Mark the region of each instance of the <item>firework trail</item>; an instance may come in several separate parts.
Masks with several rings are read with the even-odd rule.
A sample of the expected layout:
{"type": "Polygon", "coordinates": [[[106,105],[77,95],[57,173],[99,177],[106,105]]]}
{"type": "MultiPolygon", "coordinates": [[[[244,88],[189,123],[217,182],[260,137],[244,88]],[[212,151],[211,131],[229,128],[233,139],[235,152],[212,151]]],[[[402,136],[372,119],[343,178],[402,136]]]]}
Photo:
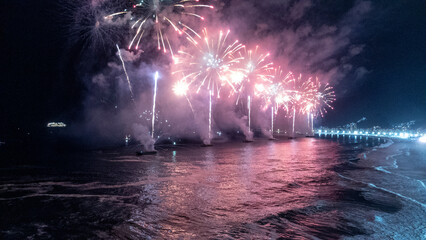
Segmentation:
{"type": "Polygon", "coordinates": [[[247,97],[247,105],[248,127],[251,132],[251,108],[252,104],[251,101],[253,101],[252,96],[254,96],[254,86],[258,83],[270,82],[271,77],[270,72],[273,69],[272,66],[273,63],[266,60],[270,55],[269,53],[264,54],[259,51],[259,46],[256,46],[254,50],[248,49],[244,46],[242,50],[238,52],[237,58],[241,59],[239,64],[240,70],[245,76],[242,78],[232,78],[233,83],[238,86],[237,92],[238,96],[236,101],[236,105],[238,105],[241,95],[247,97]]]}
{"type": "Polygon", "coordinates": [[[154,82],[155,81],[153,98],[153,102],[152,119],[152,126],[151,137],[154,138],[154,134],[155,120],[156,101],[157,91],[157,84],[159,75],[157,70],[157,72],[155,72],[154,82]]]}
{"type": "Polygon", "coordinates": [[[207,140],[206,144],[210,144],[212,142],[210,142],[212,138],[212,94],[213,96],[212,91],[211,89],[209,92],[209,116],[208,133],[208,142],[207,140]]]}
{"type": "Polygon", "coordinates": [[[271,109],[271,134],[273,134],[274,116],[277,112],[278,108],[277,105],[284,101],[281,100],[280,94],[284,92],[284,90],[282,86],[282,83],[274,83],[264,84],[260,83],[262,84],[255,84],[255,96],[259,98],[261,101],[261,107],[262,111],[266,111],[269,107],[270,105],[271,109]]]}
{"type": "Polygon", "coordinates": [[[295,129],[295,120],[297,112],[306,113],[312,109],[313,105],[313,100],[315,97],[317,90],[313,82],[311,77],[305,80],[302,79],[302,74],[300,74],[298,78],[294,79],[291,90],[291,95],[292,101],[291,103],[293,112],[292,115],[293,120],[292,131],[292,137],[294,137],[295,129]]]}
{"type": "MultiPolygon", "coordinates": [[[[270,82],[260,83],[254,85],[254,94],[260,101],[262,111],[266,111],[270,106],[271,110],[271,132],[273,135],[274,118],[280,108],[288,112],[290,103],[292,99],[289,85],[294,79],[293,74],[290,72],[284,75],[281,67],[277,67],[279,68],[275,68],[268,78],[270,82]]],[[[273,138],[272,134],[269,138],[273,138]]]]}
{"type": "Polygon", "coordinates": [[[307,114],[308,126],[311,131],[311,135],[313,132],[313,127],[314,115],[319,114],[322,118],[326,112],[327,114],[327,108],[334,109],[331,105],[335,100],[335,94],[332,86],[327,83],[322,83],[318,80],[317,76],[314,83],[313,81],[313,85],[315,88],[315,90],[306,103],[302,109],[302,112],[307,114]]]}
{"type": "Polygon", "coordinates": [[[142,0],[140,1],[129,1],[128,8],[121,11],[110,14],[104,17],[106,19],[114,19],[127,14],[131,16],[130,21],[132,29],[134,33],[128,46],[128,49],[139,49],[143,37],[147,35],[155,35],[158,50],[162,50],[166,53],[168,48],[173,57],[173,53],[172,46],[166,32],[167,32],[167,27],[171,26],[175,32],[186,37],[190,41],[196,43],[195,38],[200,38],[196,31],[186,24],[184,20],[187,15],[199,20],[204,20],[204,18],[193,11],[198,8],[208,8],[213,9],[213,5],[204,4],[200,4],[198,0],[142,0]]]}
{"type": "Polygon", "coordinates": [[[126,69],[125,64],[122,57],[120,49],[118,45],[116,45],[118,52],[118,54],[122,64],[124,72],[126,76],[127,81],[130,93],[131,93],[131,98],[134,104],[135,100],[134,102],[134,96],[132,86],[126,69]]]}
{"type": "Polygon", "coordinates": [[[221,31],[214,37],[209,37],[207,29],[203,29],[203,41],[199,43],[193,42],[190,51],[178,51],[179,55],[175,59],[175,67],[178,69],[171,74],[174,75],[182,75],[180,82],[187,84],[190,92],[198,94],[202,90],[202,94],[208,94],[209,102],[209,139],[204,142],[210,144],[212,124],[212,101],[213,96],[220,97],[221,88],[225,86],[229,87],[230,91],[236,91],[235,87],[230,79],[226,76],[231,75],[239,70],[235,67],[241,59],[233,56],[243,47],[237,40],[230,44],[228,38],[230,31],[225,34],[221,31]]]}
{"type": "Polygon", "coordinates": [[[274,112],[274,108],[272,105],[271,110],[271,134],[273,138],[274,128],[274,116],[275,114],[274,115],[275,110],[274,112]]]}
{"type": "Polygon", "coordinates": [[[313,97],[305,112],[307,112],[308,118],[308,125],[310,128],[312,134],[314,131],[314,115],[320,114],[322,118],[326,112],[327,114],[327,108],[333,109],[332,103],[336,100],[336,96],[334,93],[333,87],[326,83],[325,84],[320,82],[316,76],[314,84],[315,88],[315,92],[313,97]]]}
{"type": "Polygon", "coordinates": [[[246,98],[248,98],[247,100],[248,116],[248,129],[250,133],[251,131],[251,99],[250,95],[246,98]]]}

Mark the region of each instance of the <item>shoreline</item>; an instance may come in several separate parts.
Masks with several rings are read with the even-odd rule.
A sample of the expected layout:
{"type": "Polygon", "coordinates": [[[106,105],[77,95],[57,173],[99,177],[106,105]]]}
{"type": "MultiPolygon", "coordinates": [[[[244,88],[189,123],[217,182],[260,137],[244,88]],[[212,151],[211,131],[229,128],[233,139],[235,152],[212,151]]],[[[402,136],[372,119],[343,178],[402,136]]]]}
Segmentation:
{"type": "MultiPolygon", "coordinates": [[[[362,153],[358,154],[358,158],[368,161],[364,163],[361,161],[359,165],[363,167],[370,168],[372,167],[375,171],[381,172],[388,175],[392,175],[407,179],[407,180],[414,181],[418,182],[422,187],[426,189],[425,183],[421,180],[408,176],[401,174],[397,172],[399,168],[398,162],[398,158],[404,155],[406,149],[413,145],[417,143],[413,142],[395,142],[390,139],[388,139],[389,142],[381,144],[377,146],[372,147],[362,153]],[[371,165],[372,162],[375,165],[371,165]],[[383,160],[383,155],[385,157],[383,160]]],[[[365,183],[374,188],[382,190],[398,196],[405,199],[413,202],[420,205],[426,210],[426,204],[417,200],[378,186],[370,183],[365,183]]]]}
{"type": "MultiPolygon", "coordinates": [[[[425,185],[423,181],[415,178],[407,174],[413,172],[418,172],[417,168],[412,166],[412,158],[408,153],[424,149],[424,147],[415,142],[397,141],[389,140],[393,143],[388,142],[380,145],[366,148],[365,151],[358,154],[360,160],[356,163],[351,163],[358,167],[358,169],[347,171],[337,173],[347,187],[361,191],[365,199],[372,201],[374,205],[392,206],[397,207],[398,211],[387,211],[386,208],[380,210],[370,207],[365,210],[367,215],[371,216],[370,220],[366,219],[364,226],[371,233],[368,237],[374,239],[420,239],[426,235],[424,220],[426,212],[426,202],[424,198],[426,191],[425,185]]],[[[363,236],[355,237],[346,237],[345,239],[358,239],[363,236]]],[[[424,166],[425,162],[419,162],[420,165],[424,166]]]]}

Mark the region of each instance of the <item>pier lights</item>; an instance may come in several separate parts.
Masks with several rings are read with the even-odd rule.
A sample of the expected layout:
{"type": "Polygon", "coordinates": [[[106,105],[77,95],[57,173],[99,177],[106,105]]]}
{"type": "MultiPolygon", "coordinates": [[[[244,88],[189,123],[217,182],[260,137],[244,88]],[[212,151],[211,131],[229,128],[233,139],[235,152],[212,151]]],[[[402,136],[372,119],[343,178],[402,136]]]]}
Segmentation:
{"type": "Polygon", "coordinates": [[[419,138],[419,142],[424,143],[426,143],[426,137],[423,133],[423,136],[419,138]]]}

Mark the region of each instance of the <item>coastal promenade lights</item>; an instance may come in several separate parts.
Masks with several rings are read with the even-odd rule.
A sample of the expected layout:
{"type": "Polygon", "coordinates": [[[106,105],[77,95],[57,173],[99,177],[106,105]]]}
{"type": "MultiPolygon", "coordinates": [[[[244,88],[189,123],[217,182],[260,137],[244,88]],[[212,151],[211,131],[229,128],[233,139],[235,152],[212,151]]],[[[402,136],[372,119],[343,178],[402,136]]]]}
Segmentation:
{"type": "Polygon", "coordinates": [[[424,134],[423,136],[419,138],[419,142],[424,143],[426,143],[426,137],[424,134]]]}

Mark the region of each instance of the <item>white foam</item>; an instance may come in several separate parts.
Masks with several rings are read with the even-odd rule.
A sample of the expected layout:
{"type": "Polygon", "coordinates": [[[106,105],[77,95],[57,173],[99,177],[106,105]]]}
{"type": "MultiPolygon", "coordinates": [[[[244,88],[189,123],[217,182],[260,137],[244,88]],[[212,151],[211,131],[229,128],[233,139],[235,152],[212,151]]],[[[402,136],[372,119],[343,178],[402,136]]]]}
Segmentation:
{"type": "Polygon", "coordinates": [[[423,203],[411,198],[398,193],[392,191],[381,187],[379,187],[371,183],[366,183],[362,181],[360,181],[344,176],[340,174],[337,175],[340,176],[342,178],[355,182],[367,185],[374,188],[387,192],[395,195],[412,202],[417,204],[421,206],[425,209],[426,209],[426,204],[423,203]]]}
{"type": "Polygon", "coordinates": [[[392,191],[381,187],[379,187],[371,183],[368,183],[369,186],[375,188],[379,189],[386,192],[396,195],[407,200],[411,201],[420,205],[424,208],[426,209],[426,204],[420,202],[416,200],[411,198],[398,193],[392,191]]]}
{"type": "Polygon", "coordinates": [[[393,174],[391,172],[386,170],[381,166],[377,167],[375,167],[376,170],[390,174],[393,174]]]}
{"type": "Polygon", "coordinates": [[[396,170],[398,168],[397,161],[398,160],[394,159],[393,166],[396,170]]]}
{"type": "Polygon", "coordinates": [[[416,181],[420,182],[421,185],[425,188],[426,188],[426,186],[423,181],[419,180],[416,181]]]}
{"type": "Polygon", "coordinates": [[[393,144],[394,142],[392,140],[388,139],[389,140],[385,143],[381,144],[378,146],[376,147],[379,148],[387,148],[393,144]]]}

